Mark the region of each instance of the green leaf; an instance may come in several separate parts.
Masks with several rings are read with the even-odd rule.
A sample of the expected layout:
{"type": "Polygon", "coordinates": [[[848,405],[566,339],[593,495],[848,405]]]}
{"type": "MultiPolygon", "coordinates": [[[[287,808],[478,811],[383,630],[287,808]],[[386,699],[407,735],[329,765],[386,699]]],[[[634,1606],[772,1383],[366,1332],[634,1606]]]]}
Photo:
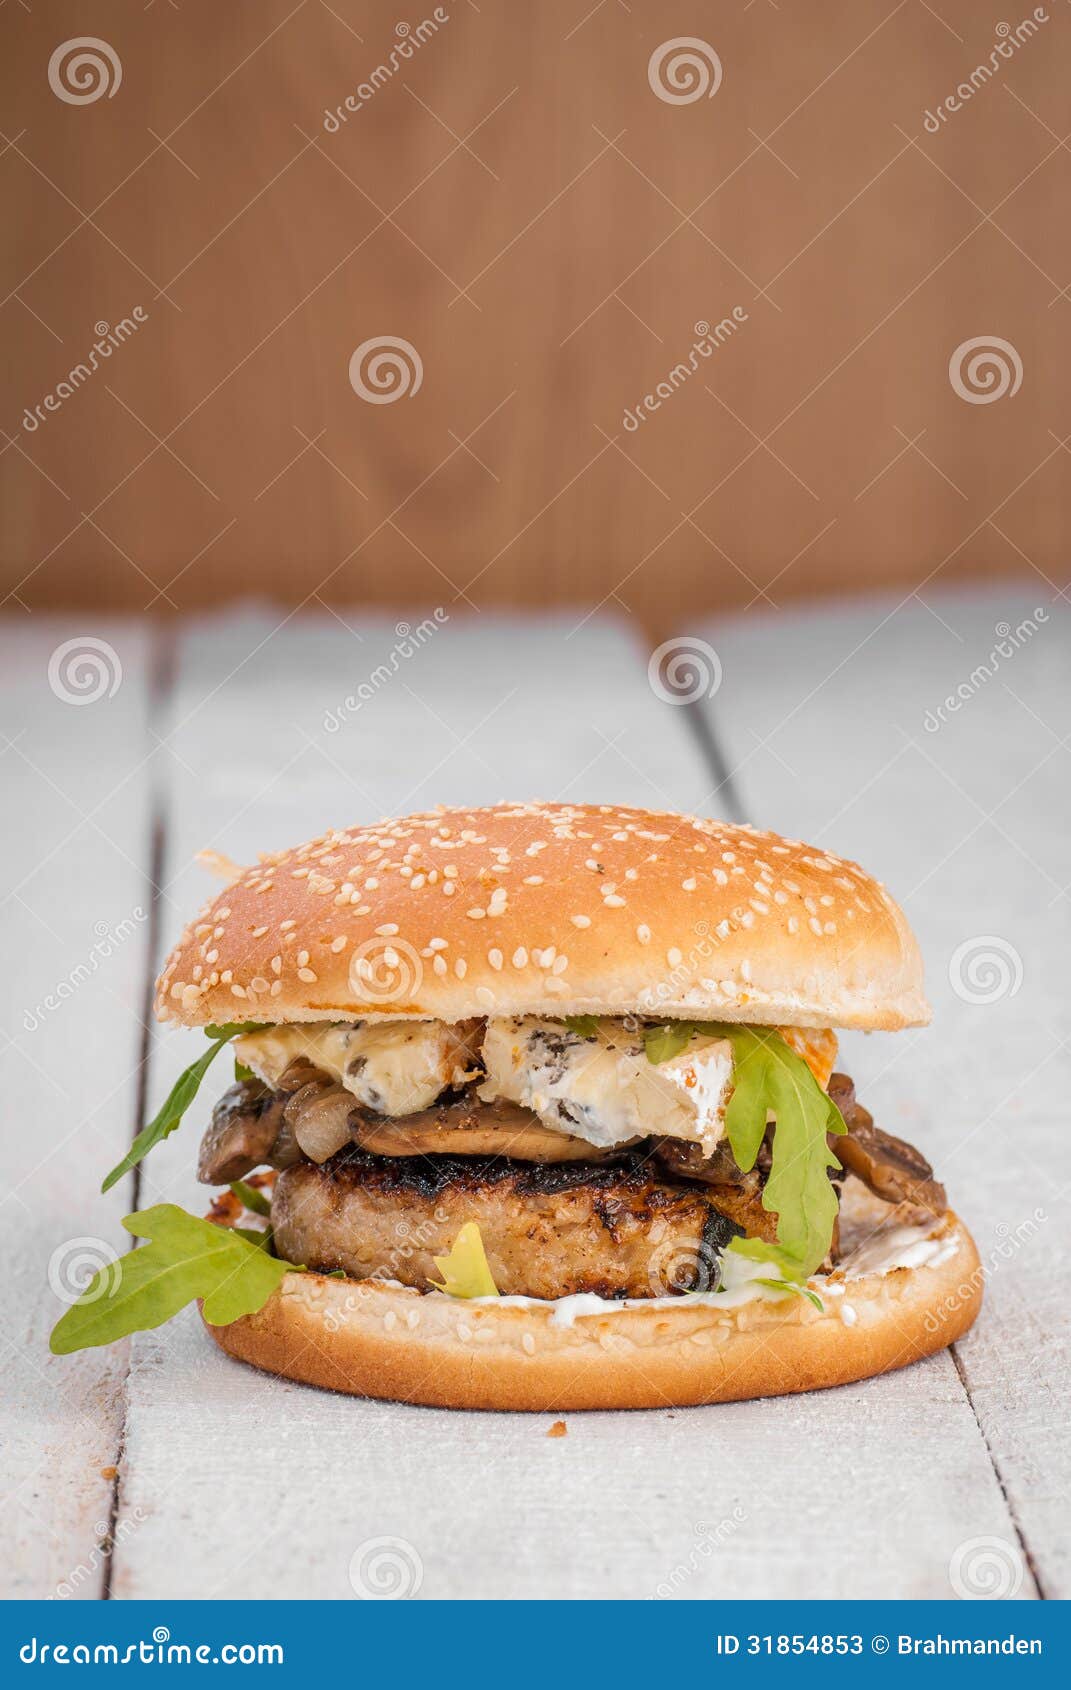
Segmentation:
{"type": "Polygon", "coordinates": [[[105,1178],[101,1190],[106,1193],[115,1183],[140,1162],[155,1145],[168,1137],[180,1125],[184,1115],[196,1096],[206,1072],[217,1054],[232,1038],[251,1031],[263,1030],[265,1024],[256,1021],[204,1027],[204,1032],[213,1041],[209,1049],[180,1075],[157,1115],[136,1137],[127,1153],[105,1178]]]}
{"type": "Polygon", "coordinates": [[[649,1062],[658,1065],[678,1055],[689,1043],[696,1029],[692,1022],[676,1021],[656,1027],[647,1028],[644,1033],[645,1053],[649,1062]]]}
{"type": "Polygon", "coordinates": [[[261,1190],[241,1180],[230,1181],[229,1188],[248,1211],[265,1217],[269,1216],[271,1207],[270,1200],[261,1190]]]}
{"type": "Polygon", "coordinates": [[[582,1015],[580,1016],[564,1017],[564,1024],[573,1033],[584,1039],[590,1039],[596,1036],[599,1018],[593,1015],[582,1015]]]}
{"type": "Polygon", "coordinates": [[[235,1058],[234,1065],[234,1076],[235,1082],[240,1083],[252,1080],[256,1077],[253,1070],[235,1058]]]}
{"type": "Polygon", "coordinates": [[[263,1245],[252,1242],[239,1232],[192,1216],[173,1204],[161,1204],[123,1219],[127,1231],[152,1241],[101,1269],[76,1301],[62,1316],[51,1334],[50,1349],[58,1355],[111,1343],[136,1331],[155,1329],[192,1301],[202,1298],[204,1318],[212,1325],[224,1326],[263,1307],[289,1271],[304,1271],[270,1255],[263,1245]]]}
{"type": "Polygon", "coordinates": [[[487,1261],[480,1230],[476,1222],[468,1222],[461,1227],[447,1256],[433,1258],[443,1277],[442,1282],[430,1281],[440,1290],[451,1296],[465,1298],[499,1295],[487,1261]]]}
{"type": "MultiPolygon", "coordinates": [[[[703,1022],[695,1029],[704,1035],[729,1039],[734,1053],[733,1091],[726,1110],[726,1129],[733,1156],[742,1172],[753,1168],[766,1130],[768,1114],[775,1118],[771,1170],[763,1191],[762,1206],[777,1215],[777,1254],[776,1259],[785,1278],[801,1285],[818,1268],[828,1252],[838,1211],[837,1195],[827,1176],[840,1165],[828,1147],[826,1134],[846,1131],[840,1111],[819,1085],[807,1065],[773,1029],[703,1022]]],[[[764,1259],[749,1247],[761,1244],[761,1240],[745,1240],[752,1259],[764,1259]]]]}
{"type": "Polygon", "coordinates": [[[804,1297],[812,1303],[820,1312],[824,1312],[824,1306],[819,1296],[808,1287],[780,1279],[759,1278],[756,1283],[775,1291],[804,1297]]]}

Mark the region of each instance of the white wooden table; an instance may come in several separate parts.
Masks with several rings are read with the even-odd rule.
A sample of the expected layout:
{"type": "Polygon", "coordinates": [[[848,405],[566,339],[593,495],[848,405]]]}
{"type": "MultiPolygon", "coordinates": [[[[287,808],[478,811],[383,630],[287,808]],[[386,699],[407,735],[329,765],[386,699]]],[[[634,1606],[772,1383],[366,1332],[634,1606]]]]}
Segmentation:
{"type": "Polygon", "coordinates": [[[715,696],[684,709],[655,696],[638,631],[614,620],[451,618],[387,679],[372,679],[399,637],[388,619],[292,619],[253,609],[154,633],[135,624],[23,617],[0,625],[5,971],[2,986],[4,1136],[3,1453],[8,1595],[351,1597],[349,1559],[370,1538],[401,1539],[423,1567],[422,1597],[950,1596],[950,1562],[975,1540],[1022,1597],[1071,1595],[1068,1513],[1068,1094],[1071,606],[1018,586],[958,596],[875,600],[679,630],[716,648],[724,676],[715,696]],[[241,860],[337,825],[444,802],[482,802],[512,795],[614,800],[748,818],[857,856],[904,901],[926,952],[935,1026],[893,1038],[847,1036],[842,1061],[882,1123],[930,1152],[991,1267],[982,1320],[956,1351],[883,1379],[812,1396],[672,1412],[570,1415],[565,1438],[547,1439],[550,1417],[453,1413],[335,1397],[258,1375],[222,1357],[191,1315],[113,1350],[53,1359],[45,1337],[61,1306],[49,1286],[80,1254],[128,1244],[118,1221],[137,1202],[205,1203],[191,1170],[214,1088],[142,1172],[102,1198],[98,1183],[198,1043],[147,1025],[150,984],[163,951],[208,889],[193,852],[212,845],[241,860]],[[90,703],[69,703],[53,653],[87,631],[119,655],[121,685],[90,703]],[[987,679],[968,679],[990,652],[997,622],[1016,626],[1039,605],[1048,617],[987,679]],[[365,681],[367,700],[331,733],[323,720],[365,681]],[[928,716],[962,681],[969,696],[934,732],[928,716]],[[995,953],[997,975],[970,972],[976,951],[995,953]]]}

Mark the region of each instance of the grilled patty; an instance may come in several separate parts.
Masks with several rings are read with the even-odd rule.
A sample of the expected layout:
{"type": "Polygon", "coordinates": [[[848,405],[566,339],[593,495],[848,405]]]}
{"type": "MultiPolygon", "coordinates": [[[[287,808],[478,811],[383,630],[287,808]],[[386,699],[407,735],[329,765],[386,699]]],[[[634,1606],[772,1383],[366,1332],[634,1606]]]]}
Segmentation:
{"type": "Polygon", "coordinates": [[[323,1272],[341,1268],[349,1277],[390,1279],[425,1290],[441,1276],[432,1258],[447,1255],[463,1223],[477,1221],[494,1282],[502,1294],[552,1299],[586,1291],[610,1298],[641,1297],[713,1288],[720,1252],[741,1229],[716,1209],[702,1190],[653,1177],[637,1158],[609,1168],[587,1163],[542,1165],[474,1157],[385,1158],[355,1148],[344,1150],[319,1167],[305,1160],[283,1170],[275,1184],[271,1214],[277,1253],[323,1272]]]}

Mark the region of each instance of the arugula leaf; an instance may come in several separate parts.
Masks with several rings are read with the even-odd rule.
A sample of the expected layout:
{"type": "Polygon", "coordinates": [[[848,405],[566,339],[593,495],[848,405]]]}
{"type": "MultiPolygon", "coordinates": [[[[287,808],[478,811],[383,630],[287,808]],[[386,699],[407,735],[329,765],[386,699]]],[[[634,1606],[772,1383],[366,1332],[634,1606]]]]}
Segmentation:
{"type": "Polygon", "coordinates": [[[259,1022],[238,1023],[206,1026],[203,1031],[213,1041],[209,1049],[180,1075],[157,1115],[136,1137],[127,1153],[105,1178],[101,1190],[106,1193],[118,1180],[139,1163],[154,1146],[168,1137],[180,1125],[184,1115],[196,1096],[207,1070],[218,1053],[232,1038],[251,1031],[263,1030],[266,1024],[259,1022]]]}
{"type": "Polygon", "coordinates": [[[808,1287],[791,1278],[783,1277],[788,1272],[793,1271],[794,1265],[791,1258],[778,1244],[755,1238],[737,1237],[731,1240],[727,1248],[743,1258],[757,1262],[767,1261],[778,1268],[782,1277],[759,1277],[753,1282],[772,1290],[804,1296],[824,1313],[824,1306],[819,1296],[808,1287]]]}
{"type": "Polygon", "coordinates": [[[266,1217],[270,1215],[271,1202],[263,1191],[241,1180],[236,1180],[229,1183],[229,1188],[248,1211],[266,1217]]]}
{"type": "Polygon", "coordinates": [[[781,1279],[760,1278],[755,1282],[765,1287],[776,1291],[798,1295],[804,1297],[812,1303],[820,1312],[824,1312],[824,1306],[819,1296],[813,1291],[809,1287],[781,1279]]]}
{"type": "Polygon", "coordinates": [[[193,1217],[173,1204],[161,1204],[126,1217],[122,1224],[133,1234],[152,1241],[102,1268],[53,1329],[49,1349],[59,1355],[111,1343],[133,1332],[157,1328],[193,1300],[202,1299],[204,1317],[211,1325],[224,1326],[263,1307],[288,1272],[306,1270],[271,1256],[266,1247],[268,1234],[256,1235],[265,1242],[255,1243],[244,1233],[193,1217]]]}
{"type": "Polygon", "coordinates": [[[442,1282],[430,1281],[440,1290],[451,1296],[465,1298],[500,1295],[487,1262],[480,1229],[477,1223],[469,1222],[461,1227],[447,1256],[433,1258],[443,1277],[442,1282]]]}
{"type": "Polygon", "coordinates": [[[235,1082],[239,1083],[252,1080],[256,1077],[253,1070],[235,1058],[234,1065],[234,1076],[235,1082]]]}
{"type": "MultiPolygon", "coordinates": [[[[771,1171],[763,1192],[762,1207],[777,1214],[777,1261],[785,1278],[801,1284],[820,1266],[828,1251],[839,1205],[827,1171],[841,1166],[828,1147],[826,1134],[847,1131],[838,1107],[821,1088],[806,1064],[773,1029],[735,1024],[701,1023],[695,1029],[705,1035],[729,1039],[734,1053],[733,1091],[726,1110],[726,1129],[734,1159],[744,1173],[753,1167],[766,1130],[768,1112],[775,1118],[771,1171]]],[[[747,1245],[762,1245],[760,1240],[746,1240],[747,1245]]],[[[745,1253],[760,1259],[750,1248],[745,1253]]]]}
{"type": "Polygon", "coordinates": [[[565,1026],[573,1033],[585,1039],[593,1038],[597,1034],[599,1018],[593,1015],[582,1015],[563,1018],[565,1026]]]}
{"type": "Polygon", "coordinates": [[[650,1063],[657,1065],[671,1059],[680,1053],[690,1041],[696,1028],[693,1023],[685,1021],[676,1021],[659,1026],[647,1028],[644,1032],[645,1055],[650,1063]]]}

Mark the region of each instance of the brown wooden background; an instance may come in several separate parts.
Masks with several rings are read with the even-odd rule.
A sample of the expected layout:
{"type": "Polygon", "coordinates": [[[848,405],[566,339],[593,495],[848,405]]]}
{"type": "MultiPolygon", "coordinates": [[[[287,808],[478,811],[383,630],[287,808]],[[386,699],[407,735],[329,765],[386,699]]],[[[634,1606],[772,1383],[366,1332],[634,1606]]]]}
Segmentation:
{"type": "Polygon", "coordinates": [[[1032,8],[997,10],[973,0],[689,0],[451,1],[448,21],[332,135],[322,121],[431,10],[359,0],[172,0],[10,4],[2,9],[5,402],[0,480],[4,605],[183,608],[254,590],[301,601],[621,602],[646,615],[845,587],[1031,569],[1066,580],[1069,465],[1071,18],[1066,0],[1049,0],[1047,22],[933,135],[922,121],[1032,8]],[[373,406],[353,393],[347,365],[359,342],[399,335],[418,349],[424,376],[417,395],[373,406]],[[724,78],[715,97],[669,105],[648,84],[649,55],[675,36],[699,36],[718,51],[724,78]],[[980,335],[1010,341],[1023,362],[1021,390],[987,405],[964,402],[948,381],[949,354],[980,335]],[[76,35],[103,36],[123,63],[115,96],[69,105],[48,84],[52,50],[76,35]],[[621,417],[689,352],[697,320],[719,321],[738,305],[748,316],[738,333],[636,432],[621,417]],[[115,323],[140,304],[148,322],[33,433],[21,420],[90,351],[97,322],[115,323]]]}

